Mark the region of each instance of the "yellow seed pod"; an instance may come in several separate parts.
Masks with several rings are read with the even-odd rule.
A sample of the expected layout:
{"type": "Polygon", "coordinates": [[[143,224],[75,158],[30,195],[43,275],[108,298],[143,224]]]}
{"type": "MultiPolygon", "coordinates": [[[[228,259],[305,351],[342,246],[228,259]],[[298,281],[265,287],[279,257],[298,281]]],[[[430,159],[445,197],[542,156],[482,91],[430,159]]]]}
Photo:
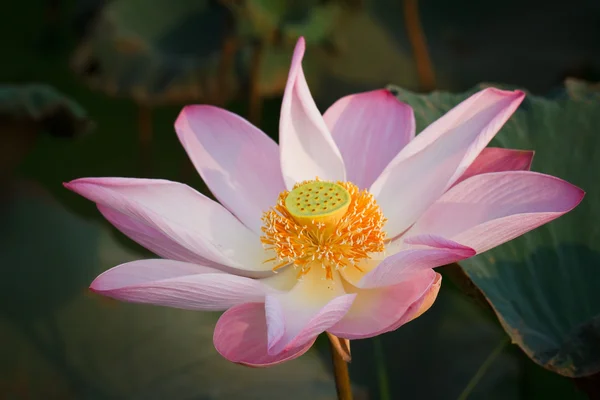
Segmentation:
{"type": "Polygon", "coordinates": [[[287,196],[285,200],[285,207],[294,219],[301,225],[317,224],[321,223],[330,226],[335,225],[346,213],[350,204],[351,197],[349,192],[345,188],[338,184],[332,182],[314,181],[310,181],[299,186],[292,190],[287,196]]]}

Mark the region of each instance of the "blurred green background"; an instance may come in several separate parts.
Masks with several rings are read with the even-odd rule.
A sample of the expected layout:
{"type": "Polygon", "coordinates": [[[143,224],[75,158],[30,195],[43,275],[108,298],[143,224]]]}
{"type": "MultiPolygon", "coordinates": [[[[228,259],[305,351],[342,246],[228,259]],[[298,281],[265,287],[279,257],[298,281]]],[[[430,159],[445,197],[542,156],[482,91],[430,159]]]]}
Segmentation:
{"type": "Polygon", "coordinates": [[[335,399],[326,341],[299,359],[270,369],[250,369],[227,363],[212,348],[212,331],[218,315],[119,303],[89,294],[86,286],[101,272],[124,261],[151,256],[104,222],[92,203],[62,188],[62,182],[89,176],[153,177],[185,182],[209,195],[179,144],[172,125],[183,104],[214,103],[245,116],[277,140],[279,106],[294,43],[300,34],[308,40],[304,65],[309,85],[322,111],[342,95],[393,85],[399,99],[413,105],[420,130],[484,82],[527,89],[530,95],[493,145],[537,150],[533,169],[566,178],[588,192],[580,209],[553,224],[458,267],[443,268],[444,286],[433,309],[398,331],[370,340],[353,341],[350,371],[357,399],[574,399],[598,396],[600,361],[600,297],[598,207],[600,97],[597,83],[600,79],[600,2],[591,0],[478,2],[466,0],[193,0],[70,0],[22,0],[3,3],[0,27],[3,54],[0,70],[0,248],[2,271],[0,291],[0,399],[335,399]]]}

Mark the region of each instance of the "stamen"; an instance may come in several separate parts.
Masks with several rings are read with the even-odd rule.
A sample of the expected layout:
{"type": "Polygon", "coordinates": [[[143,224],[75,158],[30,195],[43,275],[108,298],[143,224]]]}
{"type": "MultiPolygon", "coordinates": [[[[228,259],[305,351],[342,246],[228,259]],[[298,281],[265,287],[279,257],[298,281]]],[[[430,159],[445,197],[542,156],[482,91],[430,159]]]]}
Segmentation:
{"type": "Polygon", "coordinates": [[[365,190],[361,191],[350,182],[327,182],[318,180],[298,183],[291,192],[284,191],[280,194],[276,205],[263,215],[263,235],[261,240],[266,249],[275,251],[278,263],[273,269],[274,271],[290,264],[299,269],[297,276],[300,280],[316,264],[325,269],[326,280],[333,280],[333,271],[342,270],[349,266],[362,271],[357,265],[362,260],[368,258],[371,253],[383,252],[386,235],[382,228],[386,221],[372,194],[365,190]]]}

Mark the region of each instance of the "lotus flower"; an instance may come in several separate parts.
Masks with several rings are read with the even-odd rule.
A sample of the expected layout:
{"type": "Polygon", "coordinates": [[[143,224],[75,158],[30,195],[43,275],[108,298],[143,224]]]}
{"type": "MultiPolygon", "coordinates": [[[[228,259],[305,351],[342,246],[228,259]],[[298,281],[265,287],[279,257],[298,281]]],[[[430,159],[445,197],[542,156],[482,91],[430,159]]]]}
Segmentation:
{"type": "Polygon", "coordinates": [[[583,198],[582,190],[558,178],[529,171],[533,152],[484,148],[524,99],[524,92],[485,89],[467,99],[416,136],[413,110],[384,89],[342,97],[321,116],[310,94],[301,65],[306,43],[301,38],[295,48],[281,110],[279,145],[247,121],[223,109],[205,105],[185,106],[174,126],[189,157],[220,204],[183,184],[164,180],[117,178],[82,178],[66,184],[68,188],[95,202],[102,215],[121,231],[162,258],[129,262],[104,272],[91,283],[91,291],[120,300],[196,310],[224,311],[215,328],[214,344],[219,353],[233,362],[254,366],[267,366],[295,358],[307,351],[320,333],[327,332],[345,339],[367,338],[394,330],[423,313],[434,301],[442,281],[433,268],[472,257],[552,220],[574,208],[583,198]]]}

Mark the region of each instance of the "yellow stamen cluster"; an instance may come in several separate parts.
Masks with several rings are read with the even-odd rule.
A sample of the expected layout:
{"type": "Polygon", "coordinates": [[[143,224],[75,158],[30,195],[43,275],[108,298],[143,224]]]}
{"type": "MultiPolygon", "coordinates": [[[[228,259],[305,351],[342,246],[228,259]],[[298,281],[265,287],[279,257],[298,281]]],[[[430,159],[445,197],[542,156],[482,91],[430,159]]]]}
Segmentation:
{"type": "Polygon", "coordinates": [[[386,221],[372,194],[365,190],[360,191],[354,184],[347,182],[327,182],[318,180],[297,183],[291,192],[285,191],[280,194],[276,205],[264,213],[261,241],[267,250],[274,250],[276,258],[267,261],[278,261],[273,271],[290,264],[299,269],[298,277],[302,277],[314,266],[320,266],[325,269],[327,279],[333,279],[333,271],[350,267],[360,269],[358,265],[361,260],[368,258],[370,254],[384,251],[385,232],[381,229],[386,221]]]}

